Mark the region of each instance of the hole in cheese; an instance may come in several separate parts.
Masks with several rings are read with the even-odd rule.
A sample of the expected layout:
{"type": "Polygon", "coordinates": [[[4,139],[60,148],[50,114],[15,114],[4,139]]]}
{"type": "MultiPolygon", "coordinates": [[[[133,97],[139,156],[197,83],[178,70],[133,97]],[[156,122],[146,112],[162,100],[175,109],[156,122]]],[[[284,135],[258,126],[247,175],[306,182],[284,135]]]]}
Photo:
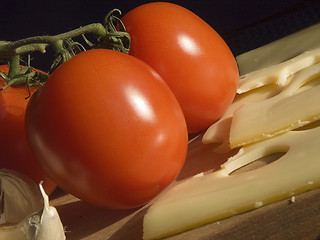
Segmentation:
{"type": "Polygon", "coordinates": [[[297,91],[297,93],[302,92],[316,86],[320,84],[320,73],[313,75],[309,78],[305,80],[305,82],[301,85],[297,91]]]}
{"type": "Polygon", "coordinates": [[[239,168],[230,173],[229,175],[235,175],[254,170],[269,164],[277,160],[287,153],[285,152],[278,152],[260,158],[254,161],[239,168]]]}

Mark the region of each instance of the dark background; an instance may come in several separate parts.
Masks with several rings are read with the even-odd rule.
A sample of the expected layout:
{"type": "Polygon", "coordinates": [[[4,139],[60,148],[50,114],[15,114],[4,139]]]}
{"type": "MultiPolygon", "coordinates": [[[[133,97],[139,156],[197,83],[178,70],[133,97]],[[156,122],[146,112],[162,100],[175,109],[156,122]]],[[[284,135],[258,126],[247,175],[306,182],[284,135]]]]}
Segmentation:
{"type": "MultiPolygon", "coordinates": [[[[181,1],[168,1],[184,6],[198,15],[212,26],[225,40],[235,55],[237,55],[265,44],[287,35],[315,23],[320,22],[320,0],[213,0],[181,1]]],[[[53,35],[74,29],[88,24],[102,21],[107,13],[112,9],[117,8],[121,10],[123,15],[133,8],[141,4],[153,1],[140,1],[84,0],[67,0],[63,1],[55,0],[50,1],[6,0],[0,0],[0,40],[16,40],[30,36],[43,35],[53,35]]]]}

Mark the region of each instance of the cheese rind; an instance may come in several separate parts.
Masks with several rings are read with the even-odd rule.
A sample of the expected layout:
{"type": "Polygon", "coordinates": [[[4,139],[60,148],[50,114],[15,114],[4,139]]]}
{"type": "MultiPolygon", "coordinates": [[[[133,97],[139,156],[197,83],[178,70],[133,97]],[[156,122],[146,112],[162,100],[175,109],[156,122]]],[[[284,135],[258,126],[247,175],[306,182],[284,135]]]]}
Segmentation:
{"type": "Polygon", "coordinates": [[[149,209],[144,218],[144,239],[156,239],[180,232],[195,227],[240,213],[283,199],[290,198],[295,195],[320,186],[320,176],[319,172],[320,166],[319,156],[320,152],[319,148],[320,144],[320,127],[302,131],[292,131],[264,141],[244,147],[238,154],[231,158],[223,165],[221,170],[206,175],[188,179],[178,184],[167,191],[157,199],[149,209]],[[277,160],[269,164],[254,170],[234,175],[228,175],[233,171],[264,156],[279,152],[288,152],[277,160]]]}

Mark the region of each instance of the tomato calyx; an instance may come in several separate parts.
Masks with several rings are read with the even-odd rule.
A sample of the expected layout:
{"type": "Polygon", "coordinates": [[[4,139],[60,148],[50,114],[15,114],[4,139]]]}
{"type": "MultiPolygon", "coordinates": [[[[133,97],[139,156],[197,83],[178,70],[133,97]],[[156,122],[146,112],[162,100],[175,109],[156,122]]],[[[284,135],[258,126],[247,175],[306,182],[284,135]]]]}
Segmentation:
{"type": "Polygon", "coordinates": [[[14,56],[9,63],[9,71],[8,73],[1,71],[0,72],[0,76],[7,84],[1,88],[0,87],[0,91],[4,90],[9,87],[12,86],[12,87],[24,85],[27,87],[29,93],[27,97],[24,99],[28,99],[31,95],[31,87],[38,86],[42,86],[47,78],[47,76],[45,73],[38,71],[34,68],[30,66],[30,57],[27,66],[20,66],[19,63],[20,65],[19,56],[14,56]]]}
{"type": "Polygon", "coordinates": [[[113,14],[117,13],[121,14],[120,9],[114,9],[106,15],[103,23],[94,23],[61,34],[50,36],[40,36],[30,37],[15,41],[0,41],[0,61],[8,63],[9,69],[8,74],[0,71],[0,75],[7,83],[0,91],[10,86],[21,85],[25,85],[29,88],[36,85],[42,85],[49,76],[57,67],[77,54],[90,49],[99,48],[111,49],[129,54],[130,42],[130,36],[126,31],[125,27],[119,18],[113,14]],[[46,53],[47,47],[51,47],[55,54],[54,58],[48,71],[44,73],[37,73],[30,65],[30,54],[37,52],[46,53]],[[21,61],[23,55],[28,56],[27,67],[21,68],[21,61]],[[93,40],[89,41],[86,35],[93,35],[93,40]]]}
{"type": "Polygon", "coordinates": [[[115,12],[118,12],[121,16],[121,11],[118,9],[114,9],[108,13],[104,20],[103,26],[104,26],[107,32],[107,38],[101,38],[99,43],[98,48],[105,48],[105,46],[109,46],[108,49],[112,49],[121,52],[128,54],[130,49],[131,40],[130,36],[120,18],[114,15],[115,12]]]}

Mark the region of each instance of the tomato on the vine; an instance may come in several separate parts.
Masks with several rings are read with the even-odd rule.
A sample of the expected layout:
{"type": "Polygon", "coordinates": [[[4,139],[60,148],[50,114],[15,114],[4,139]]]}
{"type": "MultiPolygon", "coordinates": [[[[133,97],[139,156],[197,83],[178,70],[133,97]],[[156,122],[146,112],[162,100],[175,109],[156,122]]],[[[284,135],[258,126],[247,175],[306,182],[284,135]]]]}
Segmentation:
{"type": "MultiPolygon", "coordinates": [[[[0,152],[1,156],[0,163],[0,169],[5,168],[18,171],[26,175],[33,180],[37,185],[42,181],[47,194],[51,194],[56,187],[56,185],[43,171],[33,155],[27,141],[25,130],[25,113],[28,101],[27,97],[30,95],[26,86],[10,86],[4,90],[0,91],[0,145],[1,147],[0,152]]],[[[0,65],[0,71],[4,72],[8,72],[8,68],[7,65],[0,65]]],[[[4,87],[7,83],[4,79],[0,77],[0,88],[4,87]]],[[[31,87],[31,94],[35,92],[38,87],[31,87]]]]}
{"type": "Polygon", "coordinates": [[[151,67],[135,57],[115,51],[103,49],[96,49],[80,53],[57,68],[47,80],[43,88],[36,92],[32,97],[27,108],[26,119],[27,136],[33,151],[47,173],[61,188],[83,200],[102,207],[120,209],[137,207],[147,203],[174,180],[182,168],[186,156],[188,137],[185,120],[181,109],[176,99],[165,82],[151,67]]]}
{"type": "Polygon", "coordinates": [[[236,93],[239,75],[237,65],[234,57],[228,46],[215,30],[195,14],[188,10],[182,7],[171,3],[159,2],[155,2],[142,5],[128,12],[122,19],[127,31],[131,36],[131,41],[130,54],[139,58],[148,64],[159,73],[159,74],[167,83],[175,95],[183,110],[186,120],[189,132],[196,132],[205,129],[220,118],[233,100],[236,93]]]}

